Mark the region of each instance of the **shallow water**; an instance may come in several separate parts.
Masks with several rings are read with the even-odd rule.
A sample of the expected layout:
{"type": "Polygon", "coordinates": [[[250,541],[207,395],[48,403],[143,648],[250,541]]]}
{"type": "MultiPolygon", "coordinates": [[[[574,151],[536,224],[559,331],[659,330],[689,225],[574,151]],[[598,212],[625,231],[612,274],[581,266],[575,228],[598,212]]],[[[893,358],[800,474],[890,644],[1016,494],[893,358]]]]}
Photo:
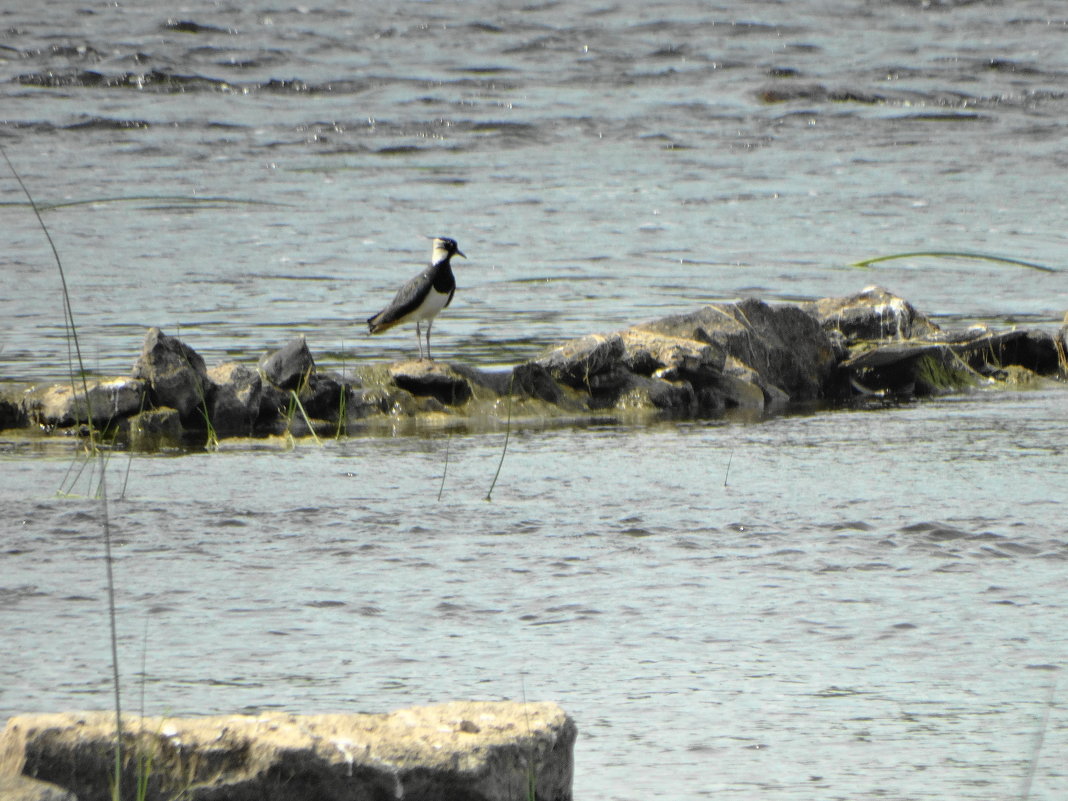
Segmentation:
{"type": "MultiPolygon", "coordinates": [[[[1063,516],[1065,395],[1056,390],[968,397],[875,412],[836,412],[751,423],[678,423],[627,429],[515,430],[491,503],[484,500],[499,459],[503,436],[367,438],[177,457],[115,456],[108,473],[110,504],[128,704],[139,705],[141,659],[147,676],[143,690],[149,711],[172,715],[244,710],[377,710],[454,698],[558,699],[580,724],[575,787],[578,798],[813,798],[1013,798],[1020,788],[1051,701],[1032,798],[1059,798],[1068,788],[1059,766],[1068,734],[1058,676],[1066,655],[1064,580],[1068,535],[1063,516]]],[[[108,690],[100,511],[96,503],[53,495],[70,459],[5,455],[3,623],[12,644],[0,672],[0,712],[108,705],[108,690]]],[[[62,486],[87,491],[88,475],[62,486]]]]}
{"type": "MultiPolygon", "coordinates": [[[[847,264],[874,255],[931,249],[996,253],[1063,268],[1068,16],[1051,3],[799,3],[457,5],[406,2],[375,10],[214,3],[89,5],[58,1],[0,13],[0,141],[36,198],[65,265],[86,364],[98,372],[128,372],[149,324],[180,335],[209,360],[250,359],[302,332],[321,366],[340,368],[414,353],[412,331],[368,339],[361,325],[429,255],[424,234],[452,234],[471,259],[456,266],[461,290],[435,327],[435,355],[483,366],[521,362],[551,342],[747,294],[777,300],[844,294],[878,281],[944,322],[1056,327],[1068,305],[1065,275],[988,262],[911,258],[860,270],[847,264]]],[[[1037,752],[1032,800],[1065,797],[1064,613],[1066,394],[1049,389],[988,393],[888,409],[636,426],[516,427],[492,502],[483,501],[500,458],[504,434],[357,437],[323,443],[236,442],[213,454],[113,456],[108,472],[128,706],[138,706],[142,654],[148,712],[173,715],[267,709],[375,711],[460,697],[557,699],[578,721],[576,798],[1018,798],[1037,752]]],[[[28,437],[0,444],[0,632],[0,714],[110,705],[100,506],[85,499],[96,477],[68,475],[73,448],[28,437]]],[[[52,380],[66,373],[67,349],[57,275],[47,243],[12,179],[0,179],[5,246],[0,261],[0,369],[5,380],[52,380]]]]}

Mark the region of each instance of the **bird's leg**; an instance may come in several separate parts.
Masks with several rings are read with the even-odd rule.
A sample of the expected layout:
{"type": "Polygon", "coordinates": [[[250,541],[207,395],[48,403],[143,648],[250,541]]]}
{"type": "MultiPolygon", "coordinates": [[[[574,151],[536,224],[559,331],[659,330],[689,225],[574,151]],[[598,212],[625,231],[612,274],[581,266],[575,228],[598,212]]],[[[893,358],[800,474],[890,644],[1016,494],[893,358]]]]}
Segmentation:
{"type": "Polygon", "coordinates": [[[428,321],[428,326],[426,335],[427,349],[427,359],[432,361],[432,358],[430,354],[430,335],[432,323],[432,319],[428,321]]]}
{"type": "Polygon", "coordinates": [[[417,340],[419,348],[420,360],[424,359],[423,358],[423,351],[421,329],[420,322],[416,320],[417,334],[417,340]]]}

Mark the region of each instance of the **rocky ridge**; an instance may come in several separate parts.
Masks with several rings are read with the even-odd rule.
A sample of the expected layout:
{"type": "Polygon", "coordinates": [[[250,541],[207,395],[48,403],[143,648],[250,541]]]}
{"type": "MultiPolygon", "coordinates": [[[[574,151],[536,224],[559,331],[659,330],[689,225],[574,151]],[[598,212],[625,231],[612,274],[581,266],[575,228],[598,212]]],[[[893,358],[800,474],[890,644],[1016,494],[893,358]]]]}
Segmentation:
{"type": "Polygon", "coordinates": [[[639,324],[620,331],[571,339],[509,370],[486,371],[463,364],[421,360],[358,367],[350,377],[319,370],[303,335],[251,365],[233,362],[208,368],[193,348],[156,328],[149,329],[130,376],[92,379],[85,388],[60,385],[0,392],[0,428],[36,426],[46,431],[105,428],[135,448],[150,449],[183,441],[203,441],[206,431],[216,437],[352,432],[362,427],[418,421],[442,425],[514,418],[543,420],[636,415],[702,416],[739,408],[761,413],[807,402],[854,403],[874,399],[920,397],[975,387],[1066,376],[1066,326],[1054,333],[1038,330],[992,331],[984,327],[945,332],[907,301],[876,286],[853,295],[797,304],[769,304],[757,299],[717,304],[639,324]]]}

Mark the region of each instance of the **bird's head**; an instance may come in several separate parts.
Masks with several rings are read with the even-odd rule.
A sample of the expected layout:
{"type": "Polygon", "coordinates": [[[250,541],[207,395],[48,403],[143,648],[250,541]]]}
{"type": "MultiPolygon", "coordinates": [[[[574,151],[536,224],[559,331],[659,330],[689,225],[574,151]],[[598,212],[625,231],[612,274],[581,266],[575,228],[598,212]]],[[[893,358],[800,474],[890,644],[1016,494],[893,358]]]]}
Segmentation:
{"type": "Polygon", "coordinates": [[[435,237],[433,240],[432,263],[437,263],[445,260],[454,255],[458,255],[466,259],[465,254],[459,250],[457,242],[453,239],[445,237],[435,237]]]}

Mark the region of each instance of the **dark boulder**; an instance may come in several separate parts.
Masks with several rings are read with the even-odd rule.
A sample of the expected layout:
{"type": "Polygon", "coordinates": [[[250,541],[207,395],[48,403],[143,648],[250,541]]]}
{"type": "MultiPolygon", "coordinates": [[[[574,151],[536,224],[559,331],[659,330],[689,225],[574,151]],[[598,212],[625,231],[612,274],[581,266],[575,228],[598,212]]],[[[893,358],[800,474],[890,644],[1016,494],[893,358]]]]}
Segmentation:
{"type": "Polygon", "coordinates": [[[555,379],[573,388],[587,391],[594,395],[621,388],[626,382],[626,370],[622,362],[625,351],[623,339],[619,334],[601,335],[594,334],[571,340],[551,349],[533,361],[555,379]]]}
{"type": "Polygon", "coordinates": [[[888,344],[861,351],[842,364],[842,369],[847,373],[852,389],[864,395],[881,394],[929,396],[949,393],[976,385],[982,378],[948,346],[935,343],[916,343],[902,342],[888,344]]]}
{"type": "Polygon", "coordinates": [[[176,409],[184,421],[188,422],[196,410],[206,410],[212,385],[207,373],[204,360],[192,349],[176,338],[164,334],[159,328],[153,327],[146,334],[141,353],[133,368],[133,377],[147,381],[151,406],[166,406],[176,409]]]}
{"type": "Polygon", "coordinates": [[[214,386],[211,404],[210,417],[216,434],[246,436],[251,434],[260,415],[263,392],[263,383],[258,371],[244,364],[229,362],[209,369],[208,374],[214,386]]]}
{"type": "MultiPolygon", "coordinates": [[[[793,305],[772,306],[757,299],[747,299],[735,304],[713,304],[691,313],[666,317],[637,327],[641,330],[710,344],[760,375],[768,403],[775,403],[783,393],[791,400],[802,401],[821,398],[836,364],[835,349],[830,339],[815,318],[793,305]]],[[[706,385],[698,379],[695,388],[699,391],[706,385]]]]}
{"type": "Polygon", "coordinates": [[[467,379],[444,363],[426,360],[413,360],[393,364],[389,369],[389,374],[396,386],[416,396],[428,396],[434,398],[443,404],[451,406],[461,405],[471,398],[473,393],[472,388],[467,379]]]}
{"type": "Polygon", "coordinates": [[[923,339],[937,335],[941,329],[924,315],[917,311],[911,303],[878,286],[871,286],[850,296],[825,298],[805,306],[827,331],[840,331],[849,343],[864,340],[901,339],[923,339]]]}
{"type": "Polygon", "coordinates": [[[304,383],[298,396],[306,414],[313,419],[332,420],[337,420],[343,402],[347,402],[348,393],[350,388],[343,378],[335,374],[327,373],[312,373],[304,383]]]}
{"type": "Polygon", "coordinates": [[[1056,340],[1052,334],[1038,330],[1015,330],[1003,332],[983,331],[978,337],[952,344],[953,351],[982,375],[996,375],[997,371],[1008,365],[1024,367],[1040,375],[1054,374],[1058,369],[1059,359],[1056,340]]]}
{"type": "Polygon", "coordinates": [[[13,394],[3,393],[0,397],[0,431],[7,429],[25,427],[28,423],[28,418],[22,400],[13,394]]]}
{"type": "Polygon", "coordinates": [[[511,373],[509,385],[512,393],[518,395],[523,395],[550,403],[557,406],[563,406],[566,401],[566,395],[547,368],[535,362],[528,362],[514,368],[511,373]]]}
{"type": "Polygon", "coordinates": [[[178,411],[171,408],[162,407],[140,412],[129,419],[126,425],[131,447],[136,450],[153,451],[161,448],[178,446],[182,442],[184,431],[178,411]]]}
{"type": "Polygon", "coordinates": [[[623,411],[631,409],[640,410],[653,410],[684,414],[691,414],[697,411],[697,397],[692,385],[685,381],[670,381],[660,378],[645,376],[632,373],[613,404],[616,409],[623,411]]]}
{"type": "Polygon", "coordinates": [[[305,337],[302,335],[295,338],[279,349],[264,356],[260,361],[259,366],[266,378],[274,385],[284,390],[296,390],[315,372],[315,364],[307,345],[305,337]]]}

